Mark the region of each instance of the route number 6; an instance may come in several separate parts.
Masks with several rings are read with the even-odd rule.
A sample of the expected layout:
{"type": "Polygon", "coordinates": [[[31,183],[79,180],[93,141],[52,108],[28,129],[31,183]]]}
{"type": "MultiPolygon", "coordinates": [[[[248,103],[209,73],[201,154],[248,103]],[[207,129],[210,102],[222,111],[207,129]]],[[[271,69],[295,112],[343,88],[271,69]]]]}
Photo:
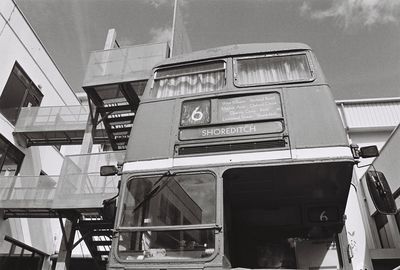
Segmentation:
{"type": "Polygon", "coordinates": [[[326,210],[324,210],[323,212],[322,210],[322,214],[321,212],[319,219],[320,217],[320,221],[325,222],[329,220],[327,215],[326,214],[326,210]]]}
{"type": "Polygon", "coordinates": [[[199,110],[200,108],[198,105],[193,111],[191,115],[191,119],[196,122],[202,120],[203,116],[204,116],[203,112],[202,112],[199,110]]]}

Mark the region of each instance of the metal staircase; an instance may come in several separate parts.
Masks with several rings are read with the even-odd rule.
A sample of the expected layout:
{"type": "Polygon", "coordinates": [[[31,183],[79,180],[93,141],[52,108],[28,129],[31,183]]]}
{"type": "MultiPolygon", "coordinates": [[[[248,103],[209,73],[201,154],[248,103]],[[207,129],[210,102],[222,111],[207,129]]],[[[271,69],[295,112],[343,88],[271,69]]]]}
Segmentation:
{"type": "Polygon", "coordinates": [[[83,88],[88,96],[92,111],[93,123],[103,123],[106,132],[111,146],[114,151],[126,149],[134,119],[139,103],[147,82],[151,74],[152,68],[159,62],[168,57],[169,51],[168,43],[160,43],[96,51],[91,53],[87,70],[84,81],[83,88]]]}
{"type": "Polygon", "coordinates": [[[59,218],[63,234],[63,238],[58,259],[67,265],[73,248],[84,241],[98,269],[104,269],[110,251],[114,221],[114,217],[104,211],[103,202],[117,195],[119,176],[99,176],[101,165],[115,165],[124,161],[125,151],[117,151],[126,149],[138,106],[153,67],[169,55],[169,47],[167,43],[160,43],[96,51],[91,53],[83,86],[88,98],[89,106],[39,107],[22,108],[13,135],[20,146],[25,147],[44,145],[52,145],[85,144],[93,138],[93,143],[108,145],[116,152],[106,152],[94,154],[66,156],[59,176],[0,176],[0,209],[4,214],[4,218],[59,218]],[[76,231],[79,231],[82,237],[77,242],[73,243],[76,231]]]}
{"type": "Polygon", "coordinates": [[[102,122],[104,127],[110,144],[113,150],[125,150],[129,139],[130,131],[133,125],[134,118],[140,101],[138,94],[144,90],[138,87],[145,87],[144,83],[131,82],[133,83],[124,83],[108,86],[108,88],[114,88],[112,92],[116,92],[116,97],[114,96],[102,95],[102,91],[98,91],[97,87],[88,87],[84,88],[90,100],[95,106],[94,122],[98,123],[102,122]]]}
{"type": "Polygon", "coordinates": [[[99,265],[103,265],[107,261],[109,253],[111,248],[112,238],[113,221],[105,219],[103,215],[81,215],[81,216],[78,222],[78,229],[81,234],[84,241],[92,257],[96,260],[99,265]]]}
{"type": "Polygon", "coordinates": [[[96,263],[98,269],[104,269],[110,249],[115,209],[115,199],[110,201],[110,198],[115,198],[118,193],[118,183],[121,176],[99,176],[101,165],[114,165],[124,160],[125,151],[94,153],[91,154],[66,156],[59,176],[42,175],[38,176],[0,176],[0,209],[3,213],[3,218],[60,218],[60,225],[64,227],[62,219],[68,218],[73,224],[73,229],[80,232],[82,239],[75,243],[70,243],[71,250],[83,240],[96,263]],[[108,202],[104,208],[104,201],[108,202]]]}

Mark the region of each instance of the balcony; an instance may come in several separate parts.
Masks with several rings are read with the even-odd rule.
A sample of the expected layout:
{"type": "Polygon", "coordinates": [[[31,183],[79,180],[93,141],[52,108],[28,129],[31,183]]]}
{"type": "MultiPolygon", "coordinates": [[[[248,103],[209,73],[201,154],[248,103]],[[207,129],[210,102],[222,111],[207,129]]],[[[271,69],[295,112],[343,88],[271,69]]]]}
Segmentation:
{"type": "Polygon", "coordinates": [[[97,123],[99,116],[103,123],[111,145],[114,150],[125,150],[127,144],[137,108],[144,90],[153,68],[159,62],[168,57],[169,51],[168,43],[159,43],[157,44],[151,44],[106,50],[97,51],[91,52],[83,86],[84,90],[88,95],[90,102],[96,107],[95,120],[97,123]]]}
{"type": "Polygon", "coordinates": [[[169,48],[167,43],[159,43],[155,44],[150,44],[105,50],[94,51],[90,53],[89,61],[83,85],[84,88],[102,85],[119,84],[124,82],[143,81],[147,81],[150,76],[153,67],[168,56],[169,48]]]}
{"type": "Polygon", "coordinates": [[[63,210],[75,210],[79,212],[88,212],[101,209],[103,200],[108,199],[116,195],[118,191],[118,186],[119,176],[100,176],[99,174],[101,165],[115,165],[119,162],[122,162],[125,156],[125,151],[120,151],[116,152],[106,152],[94,154],[66,156],[59,176],[50,176],[46,175],[36,176],[0,176],[0,209],[5,209],[5,217],[50,217],[55,216],[56,211],[63,210]]]}
{"type": "MultiPolygon", "coordinates": [[[[20,145],[25,147],[41,145],[58,145],[81,144],[85,131],[89,117],[89,109],[84,106],[64,106],[60,107],[22,107],[17,122],[15,126],[14,135],[17,141],[20,145]]],[[[94,143],[103,143],[108,141],[108,137],[103,127],[95,130],[94,139],[94,143]]]]}
{"type": "Polygon", "coordinates": [[[118,182],[121,176],[100,176],[100,167],[104,165],[115,165],[118,163],[122,163],[125,157],[125,151],[120,151],[116,152],[104,152],[95,154],[77,155],[73,155],[67,156],[64,160],[56,193],[57,198],[54,201],[53,208],[58,209],[72,208],[77,209],[85,209],[102,207],[103,200],[108,199],[116,195],[118,191],[118,182]]]}

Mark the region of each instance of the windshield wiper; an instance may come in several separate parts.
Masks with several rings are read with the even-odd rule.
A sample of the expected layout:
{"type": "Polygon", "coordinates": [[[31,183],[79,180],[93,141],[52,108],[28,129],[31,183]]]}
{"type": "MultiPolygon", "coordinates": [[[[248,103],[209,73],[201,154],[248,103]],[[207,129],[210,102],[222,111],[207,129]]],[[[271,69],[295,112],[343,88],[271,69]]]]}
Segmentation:
{"type": "Polygon", "coordinates": [[[145,195],[143,200],[137,204],[137,205],[133,210],[132,212],[134,213],[138,209],[145,203],[147,202],[159,192],[168,184],[170,177],[175,175],[175,173],[170,172],[172,171],[167,171],[155,182],[152,189],[145,195]],[[163,183],[159,185],[158,184],[166,177],[167,177],[163,183]]]}

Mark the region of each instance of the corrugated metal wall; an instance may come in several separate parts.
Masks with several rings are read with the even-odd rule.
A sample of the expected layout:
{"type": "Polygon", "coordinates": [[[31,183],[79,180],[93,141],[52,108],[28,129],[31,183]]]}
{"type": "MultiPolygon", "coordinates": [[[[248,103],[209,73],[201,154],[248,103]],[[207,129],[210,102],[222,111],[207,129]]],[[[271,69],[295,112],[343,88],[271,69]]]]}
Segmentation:
{"type": "Polygon", "coordinates": [[[349,132],[383,130],[393,130],[400,122],[400,98],[389,98],[387,99],[376,99],[354,100],[350,100],[336,101],[337,106],[342,118],[344,125],[349,132]]]}

